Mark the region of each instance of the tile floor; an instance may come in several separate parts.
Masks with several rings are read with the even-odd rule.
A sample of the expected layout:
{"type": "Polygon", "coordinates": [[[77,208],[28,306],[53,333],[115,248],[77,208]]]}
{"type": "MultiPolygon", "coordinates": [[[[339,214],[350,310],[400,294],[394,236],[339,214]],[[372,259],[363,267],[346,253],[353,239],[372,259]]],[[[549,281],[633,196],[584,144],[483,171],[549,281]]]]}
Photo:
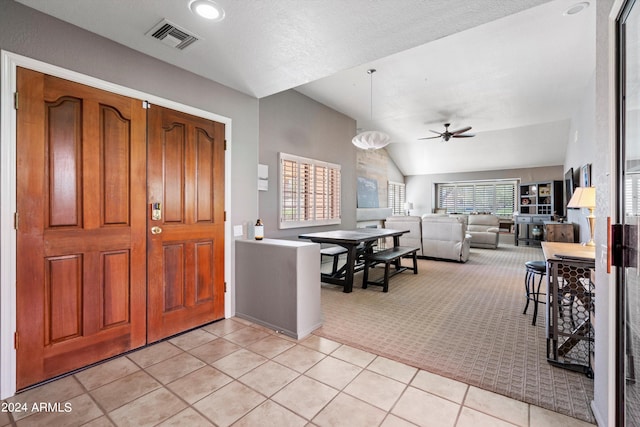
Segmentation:
{"type": "Polygon", "coordinates": [[[313,335],[298,341],[238,318],[217,322],[19,394],[1,403],[0,426],[190,426],[385,426],[532,426],[592,426],[590,424],[492,393],[313,335]],[[11,414],[5,411],[11,408],[20,410],[11,414]]]}

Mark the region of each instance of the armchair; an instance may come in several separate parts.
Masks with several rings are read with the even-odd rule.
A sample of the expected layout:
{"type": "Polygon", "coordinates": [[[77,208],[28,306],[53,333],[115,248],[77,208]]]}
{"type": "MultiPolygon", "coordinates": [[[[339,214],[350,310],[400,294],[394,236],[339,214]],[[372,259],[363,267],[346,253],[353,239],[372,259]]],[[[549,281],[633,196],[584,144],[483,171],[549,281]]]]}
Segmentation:
{"type": "Polygon", "coordinates": [[[469,215],[468,222],[467,233],[471,235],[471,247],[496,249],[498,247],[499,239],[499,219],[496,215],[486,214],[480,214],[476,215],[469,215]]]}

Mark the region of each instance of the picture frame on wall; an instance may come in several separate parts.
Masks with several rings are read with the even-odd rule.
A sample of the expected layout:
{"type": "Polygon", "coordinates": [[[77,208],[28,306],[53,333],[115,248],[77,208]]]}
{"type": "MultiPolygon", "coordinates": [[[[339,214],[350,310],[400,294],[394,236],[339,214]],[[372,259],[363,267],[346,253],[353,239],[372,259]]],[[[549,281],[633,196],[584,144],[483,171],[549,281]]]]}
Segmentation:
{"type": "Polygon", "coordinates": [[[580,186],[583,187],[590,187],[591,185],[591,164],[586,164],[582,166],[581,171],[581,179],[580,186]]]}

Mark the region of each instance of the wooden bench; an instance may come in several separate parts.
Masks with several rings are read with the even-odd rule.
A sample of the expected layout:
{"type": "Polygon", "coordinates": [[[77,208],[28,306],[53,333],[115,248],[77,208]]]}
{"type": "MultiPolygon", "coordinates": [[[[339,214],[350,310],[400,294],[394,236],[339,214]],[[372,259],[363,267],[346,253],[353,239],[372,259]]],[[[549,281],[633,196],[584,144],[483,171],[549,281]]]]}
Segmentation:
{"type": "Polygon", "coordinates": [[[341,246],[333,246],[325,248],[320,250],[321,258],[324,256],[328,256],[333,258],[332,270],[330,274],[335,275],[338,271],[338,264],[340,255],[347,253],[347,249],[341,246]]]}
{"type": "Polygon", "coordinates": [[[365,255],[365,262],[362,288],[365,289],[370,285],[376,285],[383,286],[383,292],[388,292],[388,284],[391,277],[406,270],[411,270],[416,274],[418,273],[417,260],[417,251],[420,249],[416,247],[409,247],[397,246],[392,248],[365,255]],[[380,263],[385,263],[385,268],[384,277],[376,281],[369,281],[368,278],[369,269],[380,263]],[[401,266],[401,258],[411,256],[413,260],[413,267],[401,266]],[[392,273],[390,267],[393,262],[395,269],[392,273]]]}

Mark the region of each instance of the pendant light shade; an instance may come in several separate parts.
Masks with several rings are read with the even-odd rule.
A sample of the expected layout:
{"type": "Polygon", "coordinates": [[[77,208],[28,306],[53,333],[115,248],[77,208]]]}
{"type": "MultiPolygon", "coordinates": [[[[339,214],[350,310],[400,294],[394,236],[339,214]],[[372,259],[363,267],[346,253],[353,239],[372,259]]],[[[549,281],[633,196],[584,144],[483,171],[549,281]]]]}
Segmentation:
{"type": "MultiPolygon", "coordinates": [[[[390,141],[390,137],[385,133],[378,131],[364,131],[355,136],[352,140],[352,143],[357,147],[363,149],[379,149],[385,147],[390,141]]],[[[366,71],[370,76],[370,118],[372,121],[373,101],[373,94],[372,85],[373,73],[377,71],[374,69],[370,69],[366,71]]]]}
{"type": "Polygon", "coordinates": [[[365,131],[357,135],[352,139],[352,143],[357,147],[363,149],[377,149],[382,148],[388,144],[391,138],[386,134],[382,132],[376,131],[365,131]]]}

